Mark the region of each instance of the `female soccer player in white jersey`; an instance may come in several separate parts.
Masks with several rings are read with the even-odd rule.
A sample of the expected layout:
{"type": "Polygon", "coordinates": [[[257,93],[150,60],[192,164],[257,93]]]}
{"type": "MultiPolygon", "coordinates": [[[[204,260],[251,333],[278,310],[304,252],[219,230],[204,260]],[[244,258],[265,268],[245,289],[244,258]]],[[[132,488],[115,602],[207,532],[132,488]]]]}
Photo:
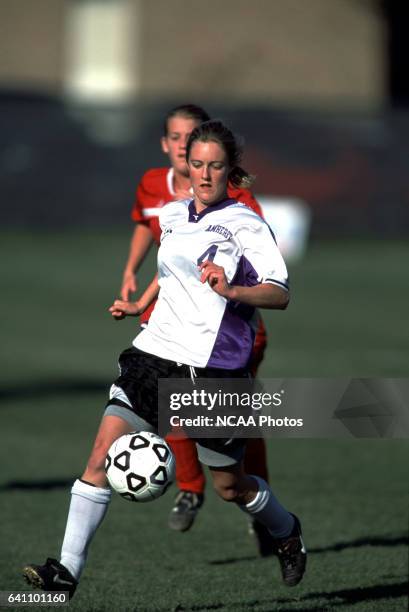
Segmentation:
{"type": "MultiPolygon", "coordinates": [[[[136,223],[123,276],[121,291],[121,298],[128,301],[137,288],[135,276],[149,248],[154,244],[159,246],[161,233],[159,222],[159,212],[169,202],[191,197],[192,193],[188,166],[186,162],[186,144],[189,136],[193,129],[210,118],[203,108],[192,104],[184,104],[171,109],[166,115],[164,123],[164,132],[161,142],[162,151],[169,157],[170,166],[150,169],[144,173],[137,187],[131,217],[136,223]]],[[[176,459],[176,482],[178,489],[169,516],[168,524],[173,530],[184,531],[190,529],[204,500],[205,474],[197,455],[196,447],[193,441],[179,433],[172,432],[165,438],[171,447],[176,459]]],[[[246,471],[256,475],[268,481],[268,474],[265,444],[263,438],[252,438],[247,441],[244,463],[246,471]]],[[[259,317],[252,354],[251,371],[254,377],[263,358],[266,345],[266,332],[261,317],[259,317]]],[[[227,195],[245,204],[262,217],[262,210],[250,190],[228,182],[227,195]]],[[[258,521],[250,520],[249,526],[256,537],[259,551],[263,557],[272,554],[273,541],[269,533],[258,521]]],[[[154,301],[139,318],[143,327],[147,324],[155,303],[154,301]]]]}
{"type": "MultiPolygon", "coordinates": [[[[24,576],[32,585],[48,590],[65,590],[74,593],[85,563],[88,547],[106,512],[111,494],[104,471],[105,457],[113,441],[123,434],[136,430],[155,429],[157,422],[157,378],[191,378],[193,368],[198,378],[242,378],[247,376],[253,340],[249,317],[249,308],[285,309],[289,299],[286,268],[269,228],[259,216],[227,195],[227,181],[239,184],[249,180],[249,175],[239,167],[239,151],[232,133],[221,122],[209,121],[196,128],[187,142],[186,153],[194,195],[193,199],[169,203],[160,214],[162,240],[158,255],[158,276],[138,302],[115,301],[110,310],[115,318],[139,315],[159,292],[158,301],[147,327],[134,339],[132,347],[120,355],[121,374],[112,387],[109,400],[84,475],[74,483],[60,562],[49,558],[44,565],[29,565],[24,568],[24,576]]],[[[279,559],[284,583],[289,586],[297,585],[305,572],[306,554],[302,541],[300,521],[282,506],[264,480],[245,473],[242,461],[245,441],[235,438],[228,446],[223,439],[200,440],[197,445],[200,460],[209,466],[216,492],[226,501],[235,502],[241,510],[254,517],[268,528],[275,540],[275,551],[279,559]]]]}

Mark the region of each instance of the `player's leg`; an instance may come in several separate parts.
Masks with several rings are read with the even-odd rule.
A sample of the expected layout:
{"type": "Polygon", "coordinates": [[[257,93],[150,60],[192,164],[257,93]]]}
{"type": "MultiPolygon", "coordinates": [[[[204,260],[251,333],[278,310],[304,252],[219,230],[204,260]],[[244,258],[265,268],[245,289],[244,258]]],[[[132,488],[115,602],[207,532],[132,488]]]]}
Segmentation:
{"type": "Polygon", "coordinates": [[[175,456],[176,464],[176,483],[179,490],[175,497],[174,504],[169,515],[168,524],[171,529],[183,532],[188,530],[193,524],[197,514],[203,503],[204,498],[205,478],[204,472],[201,464],[198,459],[196,446],[193,440],[190,439],[180,432],[173,432],[165,438],[170,446],[175,456]]]}
{"type": "Polygon", "coordinates": [[[267,457],[265,441],[263,438],[249,438],[246,444],[246,448],[244,458],[244,468],[247,473],[256,475],[268,482],[269,478],[267,462],[267,457]]]}
{"type": "Polygon", "coordinates": [[[112,443],[119,437],[133,430],[132,424],[118,416],[107,415],[103,418],[96,437],[94,445],[85,470],[81,478],[75,481],[71,491],[71,499],[66,526],[60,561],[49,558],[44,565],[29,564],[23,569],[23,574],[27,581],[34,586],[46,590],[66,590],[73,594],[77,585],[84,567],[90,542],[105,516],[111,496],[111,491],[107,484],[104,468],[106,455],[112,443]]]}
{"type": "MultiPolygon", "coordinates": [[[[75,481],[71,493],[71,502],[68,515],[60,562],[54,559],[48,559],[44,565],[27,565],[22,572],[27,581],[34,586],[46,590],[70,591],[71,597],[75,590],[85,563],[89,545],[106,513],[111,496],[111,490],[108,488],[104,469],[107,452],[114,441],[120,436],[135,430],[154,431],[155,427],[150,421],[145,420],[152,412],[152,405],[157,406],[157,398],[150,393],[151,387],[157,388],[157,377],[160,373],[152,362],[147,359],[139,352],[132,348],[123,352],[119,359],[121,374],[112,386],[110,392],[110,398],[97,434],[92,451],[81,479],[75,481]],[[142,401],[143,396],[147,398],[147,404],[142,401]]],[[[166,368],[162,371],[166,377],[166,368]]]]}
{"type": "Polygon", "coordinates": [[[299,583],[303,576],[306,564],[306,553],[301,535],[301,527],[298,518],[284,508],[266,482],[257,476],[246,474],[241,458],[242,454],[239,440],[233,440],[227,452],[222,440],[200,440],[198,446],[199,458],[209,467],[215,489],[219,496],[226,501],[235,502],[241,510],[254,518],[268,529],[274,539],[274,548],[280,562],[283,580],[287,586],[294,586],[299,583]]]}
{"type": "MultiPolygon", "coordinates": [[[[244,465],[245,471],[249,474],[254,474],[268,482],[268,474],[266,448],[264,439],[260,438],[247,439],[246,450],[244,458],[244,465]]],[[[267,333],[261,316],[259,314],[258,324],[250,362],[249,366],[252,377],[255,378],[260,364],[262,362],[267,344],[267,333]]]]}
{"type": "MultiPolygon", "coordinates": [[[[267,463],[266,448],[265,442],[263,438],[253,438],[247,440],[246,449],[244,459],[244,468],[246,473],[255,475],[263,479],[264,481],[269,482],[267,463]]],[[[250,515],[248,517],[248,528],[249,534],[255,537],[259,554],[263,557],[269,556],[274,553],[274,540],[267,528],[250,515]]]]}
{"type": "MultiPolygon", "coordinates": [[[[269,482],[265,441],[261,438],[254,438],[247,441],[244,459],[244,468],[246,473],[255,475],[263,479],[264,481],[269,482]]],[[[255,536],[259,553],[263,557],[272,555],[274,551],[274,541],[270,533],[266,527],[249,515],[248,519],[249,533],[255,536]]],[[[267,333],[260,313],[249,368],[254,379],[256,377],[259,366],[262,362],[267,344],[267,333]]]]}
{"type": "Polygon", "coordinates": [[[115,440],[133,430],[133,426],[126,420],[119,416],[105,415],[102,420],[91,454],[84,472],[80,479],[75,482],[71,491],[71,501],[61,555],[61,562],[72,574],[78,581],[85,564],[89,544],[105,516],[111,497],[111,491],[107,482],[104,467],[108,450],[115,440]]]}

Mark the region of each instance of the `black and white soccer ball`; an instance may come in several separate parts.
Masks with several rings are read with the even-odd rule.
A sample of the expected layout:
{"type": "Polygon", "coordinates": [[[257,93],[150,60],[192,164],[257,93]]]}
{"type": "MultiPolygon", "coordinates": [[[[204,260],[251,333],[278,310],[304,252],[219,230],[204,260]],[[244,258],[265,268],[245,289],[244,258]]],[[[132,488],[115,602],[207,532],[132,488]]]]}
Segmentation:
{"type": "Polygon", "coordinates": [[[105,470],[109,483],[114,490],[127,500],[135,502],[146,502],[151,501],[163,495],[175,478],[175,458],[168,444],[159,436],[150,432],[132,432],[117,439],[111,446],[108,452],[105,463],[105,470]]]}

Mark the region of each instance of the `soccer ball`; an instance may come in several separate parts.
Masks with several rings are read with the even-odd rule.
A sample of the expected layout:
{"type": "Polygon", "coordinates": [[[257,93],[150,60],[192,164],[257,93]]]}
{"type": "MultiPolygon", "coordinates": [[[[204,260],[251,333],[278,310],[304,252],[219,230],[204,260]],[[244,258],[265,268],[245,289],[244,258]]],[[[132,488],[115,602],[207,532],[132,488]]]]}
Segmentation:
{"type": "Polygon", "coordinates": [[[150,432],[132,432],[117,439],[111,446],[108,452],[105,463],[105,470],[110,486],[125,499],[135,502],[146,502],[151,501],[163,495],[175,478],[175,458],[168,444],[159,436],[150,432]]]}

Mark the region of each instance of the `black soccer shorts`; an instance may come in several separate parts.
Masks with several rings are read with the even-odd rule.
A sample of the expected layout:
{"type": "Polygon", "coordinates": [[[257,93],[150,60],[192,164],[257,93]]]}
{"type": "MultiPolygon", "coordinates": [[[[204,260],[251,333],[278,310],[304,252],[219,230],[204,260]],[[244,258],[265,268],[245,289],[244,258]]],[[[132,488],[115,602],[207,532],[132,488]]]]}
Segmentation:
{"type": "MultiPolygon", "coordinates": [[[[191,370],[189,366],[164,359],[142,351],[132,346],[121,353],[119,363],[120,374],[111,387],[110,398],[106,406],[105,415],[115,415],[125,419],[137,430],[149,430],[157,432],[158,428],[158,378],[191,378],[191,370]]],[[[223,467],[237,463],[243,458],[246,440],[241,438],[228,439],[217,438],[205,439],[196,440],[199,459],[207,465],[215,467],[223,467]]],[[[249,374],[246,369],[232,370],[213,368],[195,368],[195,378],[248,378],[249,374]]]]}

